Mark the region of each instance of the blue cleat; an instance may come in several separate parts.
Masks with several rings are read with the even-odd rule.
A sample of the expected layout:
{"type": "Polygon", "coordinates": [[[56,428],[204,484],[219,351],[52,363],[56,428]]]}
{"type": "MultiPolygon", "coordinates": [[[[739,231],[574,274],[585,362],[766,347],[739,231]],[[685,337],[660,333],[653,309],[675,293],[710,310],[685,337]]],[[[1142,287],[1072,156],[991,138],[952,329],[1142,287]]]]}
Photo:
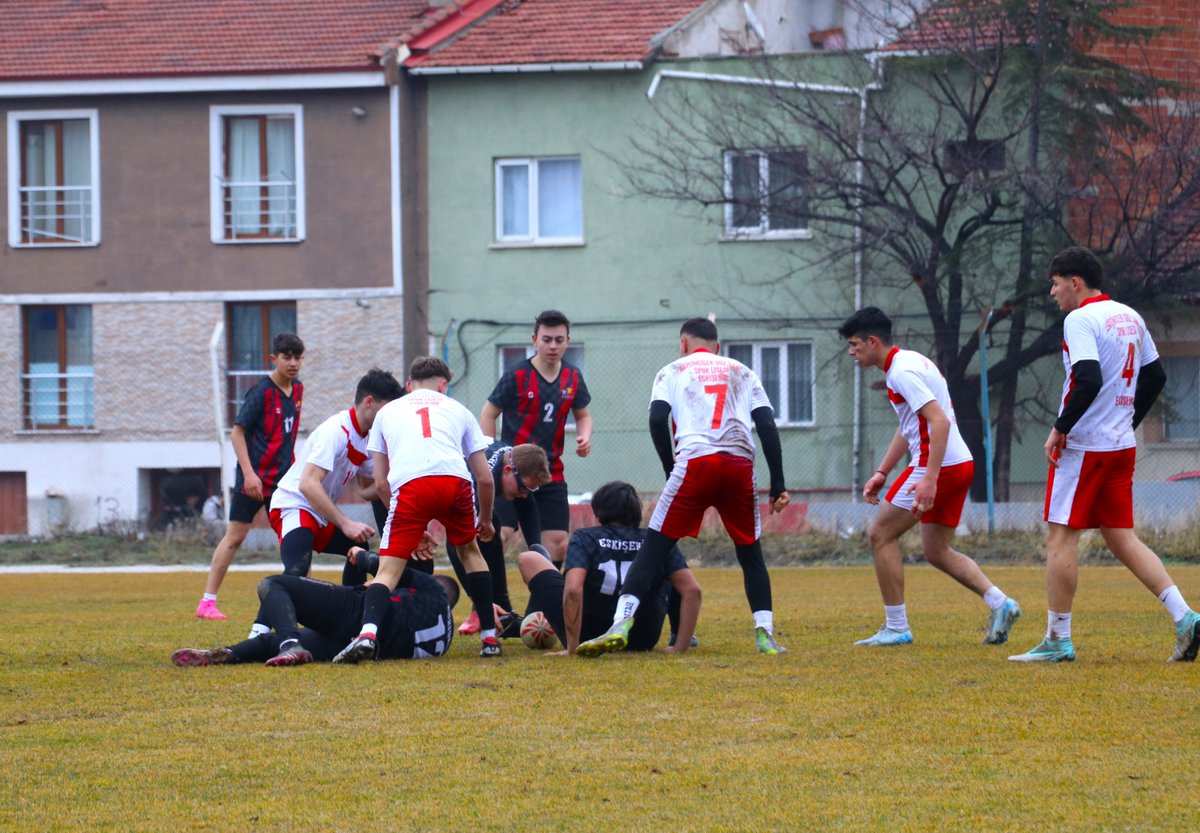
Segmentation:
{"type": "Polygon", "coordinates": [[[1022,614],[1021,610],[1017,602],[1011,598],[1007,598],[1001,607],[990,613],[986,637],[983,644],[1002,644],[1006,642],[1010,631],[1013,625],[1022,614]]]}
{"type": "Polygon", "coordinates": [[[1076,657],[1071,639],[1052,639],[1048,637],[1032,649],[1025,653],[1008,657],[1009,661],[1020,662],[1073,662],[1076,657]]]}
{"type": "Polygon", "coordinates": [[[613,624],[608,631],[598,637],[581,643],[577,649],[577,655],[584,657],[594,657],[609,652],[623,651],[627,646],[629,634],[634,622],[633,618],[629,617],[613,624]]]}
{"type": "Polygon", "coordinates": [[[1168,662],[1191,662],[1195,660],[1200,649],[1200,615],[1194,611],[1189,610],[1176,626],[1176,638],[1174,650],[1168,662]]]}
{"type": "Polygon", "coordinates": [[[868,638],[856,641],[855,645],[871,647],[888,647],[912,644],[914,640],[910,629],[902,632],[893,630],[885,626],[880,628],[878,632],[868,638]]]}

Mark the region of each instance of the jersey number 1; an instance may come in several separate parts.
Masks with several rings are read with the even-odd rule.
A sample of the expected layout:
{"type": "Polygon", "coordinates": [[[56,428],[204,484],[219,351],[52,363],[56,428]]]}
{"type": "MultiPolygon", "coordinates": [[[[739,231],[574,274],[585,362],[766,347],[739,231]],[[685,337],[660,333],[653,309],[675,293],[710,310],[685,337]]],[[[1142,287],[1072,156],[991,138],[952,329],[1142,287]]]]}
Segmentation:
{"type": "Polygon", "coordinates": [[[430,407],[425,407],[417,410],[416,413],[420,415],[422,426],[422,436],[425,438],[431,438],[430,407]]]}
{"type": "Polygon", "coordinates": [[[1127,387],[1131,386],[1135,375],[1135,347],[1132,343],[1128,345],[1128,354],[1121,374],[1121,378],[1125,379],[1127,387]]]}
{"type": "Polygon", "coordinates": [[[716,429],[721,426],[727,393],[727,384],[722,384],[706,385],[704,388],[705,393],[715,395],[716,399],[711,428],[716,429]]]}

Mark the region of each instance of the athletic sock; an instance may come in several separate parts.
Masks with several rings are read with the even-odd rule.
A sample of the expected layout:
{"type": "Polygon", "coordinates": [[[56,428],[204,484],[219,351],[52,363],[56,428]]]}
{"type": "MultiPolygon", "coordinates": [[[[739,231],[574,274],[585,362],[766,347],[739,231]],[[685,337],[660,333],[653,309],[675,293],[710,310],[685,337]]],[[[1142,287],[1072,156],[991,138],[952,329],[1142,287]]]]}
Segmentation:
{"type": "Polygon", "coordinates": [[[481,640],[485,640],[489,637],[496,637],[496,632],[497,634],[495,627],[490,629],[481,629],[480,634],[481,640]]]}
{"type": "Polygon", "coordinates": [[[1168,612],[1172,617],[1174,622],[1177,623],[1185,616],[1189,608],[1182,595],[1175,584],[1168,588],[1158,597],[1168,612]]]}
{"type": "Polygon", "coordinates": [[[626,595],[624,594],[619,597],[613,622],[616,624],[626,619],[632,618],[635,614],[640,604],[638,597],[633,595],[626,595]]]}
{"type": "Polygon", "coordinates": [[[279,650],[281,653],[294,645],[298,645],[300,640],[295,638],[292,638],[284,640],[280,643],[279,650]]]}
{"type": "Polygon", "coordinates": [[[205,592],[202,597],[202,601],[209,601],[216,602],[218,597],[216,593],[209,593],[205,592]]]}
{"type": "Polygon", "coordinates": [[[252,626],[248,638],[249,640],[270,632],[269,626],[259,622],[255,622],[252,626]]]}
{"type": "Polygon", "coordinates": [[[1047,618],[1047,631],[1046,638],[1057,640],[1069,640],[1071,637],[1071,619],[1072,615],[1070,612],[1062,613],[1052,611],[1048,611],[1047,618]]]}
{"type": "Polygon", "coordinates": [[[1002,607],[1008,597],[997,587],[994,585],[987,590],[983,596],[984,601],[991,611],[995,611],[1002,607]]]}
{"type": "Polygon", "coordinates": [[[474,605],[480,624],[481,632],[491,629],[495,630],[495,617],[492,605],[493,601],[493,586],[490,572],[486,570],[465,573],[465,588],[474,605]]]}
{"type": "Polygon", "coordinates": [[[891,630],[902,633],[909,630],[905,604],[890,606],[884,605],[886,627],[891,630]]]}
{"type": "Polygon", "coordinates": [[[372,639],[377,638],[378,627],[376,624],[368,623],[363,623],[359,636],[360,637],[368,637],[372,639]]]}
{"type": "Polygon", "coordinates": [[[773,634],[773,612],[770,610],[759,610],[752,613],[756,629],[763,628],[769,634],[773,634]]]}

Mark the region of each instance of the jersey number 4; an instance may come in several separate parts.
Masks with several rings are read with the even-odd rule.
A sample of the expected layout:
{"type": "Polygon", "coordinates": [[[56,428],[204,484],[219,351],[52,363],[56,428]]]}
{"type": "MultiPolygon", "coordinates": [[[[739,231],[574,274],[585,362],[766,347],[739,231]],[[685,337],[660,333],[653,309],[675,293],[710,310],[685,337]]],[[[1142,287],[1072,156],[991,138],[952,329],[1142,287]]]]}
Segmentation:
{"type": "Polygon", "coordinates": [[[727,394],[727,383],[722,384],[717,384],[705,385],[704,390],[706,394],[713,394],[716,398],[711,428],[716,429],[721,426],[727,394]]]}
{"type": "Polygon", "coordinates": [[[1135,346],[1132,343],[1128,345],[1127,357],[1120,377],[1126,380],[1127,387],[1131,386],[1135,375],[1135,346]]]}

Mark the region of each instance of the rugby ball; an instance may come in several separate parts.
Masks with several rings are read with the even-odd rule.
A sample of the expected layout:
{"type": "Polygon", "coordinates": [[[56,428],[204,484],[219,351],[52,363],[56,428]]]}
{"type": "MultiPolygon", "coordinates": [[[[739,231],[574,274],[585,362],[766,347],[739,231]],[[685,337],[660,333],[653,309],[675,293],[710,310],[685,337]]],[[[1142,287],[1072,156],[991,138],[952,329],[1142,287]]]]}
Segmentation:
{"type": "Polygon", "coordinates": [[[552,647],[558,642],[557,637],[544,613],[540,611],[534,611],[524,618],[521,625],[520,634],[522,640],[527,647],[537,650],[544,650],[552,647]]]}

